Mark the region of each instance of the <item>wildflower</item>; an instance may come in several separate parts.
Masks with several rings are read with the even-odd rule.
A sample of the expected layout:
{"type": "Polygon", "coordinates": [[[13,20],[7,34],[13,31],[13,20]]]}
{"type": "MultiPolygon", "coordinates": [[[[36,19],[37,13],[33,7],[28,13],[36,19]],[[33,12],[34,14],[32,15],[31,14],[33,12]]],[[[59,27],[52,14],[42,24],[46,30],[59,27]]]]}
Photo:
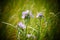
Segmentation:
{"type": "Polygon", "coordinates": [[[37,14],[36,18],[43,17],[43,16],[42,12],[41,12],[37,14]]]}
{"type": "Polygon", "coordinates": [[[19,27],[20,27],[24,29],[27,27],[21,22],[18,23],[19,27]]]}
{"type": "Polygon", "coordinates": [[[28,14],[29,10],[22,12],[22,18],[24,19],[27,14],[28,14]]]}
{"type": "Polygon", "coordinates": [[[28,10],[27,10],[23,12],[22,13],[22,17],[24,20],[27,16],[27,18],[34,16],[31,14],[33,13],[28,10]]]}

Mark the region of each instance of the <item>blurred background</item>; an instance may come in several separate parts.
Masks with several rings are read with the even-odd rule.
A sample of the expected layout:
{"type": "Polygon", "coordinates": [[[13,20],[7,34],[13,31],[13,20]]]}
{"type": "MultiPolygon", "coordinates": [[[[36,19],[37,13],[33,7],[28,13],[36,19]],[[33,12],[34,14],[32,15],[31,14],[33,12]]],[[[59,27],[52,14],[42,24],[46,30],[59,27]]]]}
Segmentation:
{"type": "MultiPolygon", "coordinates": [[[[46,39],[43,38],[42,40],[60,40],[60,4],[59,4],[59,0],[0,0],[0,40],[18,40],[17,38],[19,37],[16,36],[18,35],[18,30],[16,29],[16,27],[15,27],[19,21],[22,21],[21,15],[22,15],[21,13],[22,13],[22,11],[24,11],[24,10],[31,10],[35,16],[37,14],[37,12],[44,11],[45,13],[44,15],[45,15],[46,19],[47,19],[47,21],[49,21],[49,23],[48,23],[48,30],[51,30],[46,32],[46,34],[45,35],[47,35],[47,37],[45,37],[46,39]],[[53,12],[54,13],[54,15],[48,13],[53,12]],[[49,29],[51,27],[51,29],[49,29]],[[55,16],[57,16],[55,17],[55,16]],[[13,24],[11,25],[11,24],[13,24]],[[49,19],[48,19],[49,18],[49,19]],[[8,25],[7,24],[8,24],[8,25]],[[13,27],[12,27],[13,26],[13,27]],[[53,36],[53,37],[52,37],[53,36]],[[51,39],[52,38],[52,39],[51,39]]],[[[32,21],[32,22],[35,22],[35,21],[32,21]]],[[[46,30],[46,29],[45,29],[46,30]]]]}

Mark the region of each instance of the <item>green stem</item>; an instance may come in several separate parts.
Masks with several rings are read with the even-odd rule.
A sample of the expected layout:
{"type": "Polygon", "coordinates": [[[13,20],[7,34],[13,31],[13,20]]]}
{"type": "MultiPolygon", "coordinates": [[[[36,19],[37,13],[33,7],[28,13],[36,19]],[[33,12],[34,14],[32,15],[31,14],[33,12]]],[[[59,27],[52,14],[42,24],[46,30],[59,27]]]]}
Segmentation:
{"type": "Polygon", "coordinates": [[[26,38],[27,32],[27,25],[25,21],[26,27],[26,29],[24,31],[24,40],[27,40],[27,36],[26,38]]]}
{"type": "Polygon", "coordinates": [[[39,20],[38,29],[38,35],[37,40],[40,40],[40,31],[41,23],[41,19],[39,20]]]}

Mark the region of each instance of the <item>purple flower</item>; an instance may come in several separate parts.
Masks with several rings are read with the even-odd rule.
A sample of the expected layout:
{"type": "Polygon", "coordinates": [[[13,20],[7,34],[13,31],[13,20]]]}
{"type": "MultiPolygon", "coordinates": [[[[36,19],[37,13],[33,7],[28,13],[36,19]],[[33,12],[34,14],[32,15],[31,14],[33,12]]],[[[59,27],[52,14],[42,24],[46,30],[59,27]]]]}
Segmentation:
{"type": "Polygon", "coordinates": [[[18,25],[20,27],[23,29],[27,28],[26,27],[22,22],[19,22],[18,25]]]}
{"type": "Polygon", "coordinates": [[[31,18],[33,16],[31,11],[27,10],[23,12],[22,11],[22,16],[23,20],[28,14],[31,18]]]}
{"type": "Polygon", "coordinates": [[[23,20],[25,17],[25,15],[26,17],[29,12],[29,10],[25,10],[27,11],[22,12],[22,16],[23,20]]]}
{"type": "Polygon", "coordinates": [[[42,12],[41,12],[37,14],[36,18],[42,17],[43,16],[42,12]]]}
{"type": "Polygon", "coordinates": [[[22,12],[22,15],[25,15],[29,13],[29,10],[25,10],[27,11],[22,12]]]}

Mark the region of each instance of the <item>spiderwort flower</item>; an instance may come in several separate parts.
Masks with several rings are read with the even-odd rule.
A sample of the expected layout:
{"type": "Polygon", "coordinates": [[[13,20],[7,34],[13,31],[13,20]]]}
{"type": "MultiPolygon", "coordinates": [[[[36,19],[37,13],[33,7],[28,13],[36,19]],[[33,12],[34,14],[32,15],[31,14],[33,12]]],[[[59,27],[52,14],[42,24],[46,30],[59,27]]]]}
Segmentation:
{"type": "Polygon", "coordinates": [[[41,12],[37,14],[36,18],[43,17],[43,16],[42,12],[41,12]]]}
{"type": "Polygon", "coordinates": [[[25,19],[26,17],[29,18],[33,16],[31,11],[27,10],[23,12],[22,13],[22,19],[25,19]]]}
{"type": "Polygon", "coordinates": [[[19,22],[18,25],[20,27],[23,29],[27,28],[26,27],[22,22],[19,22]]]}
{"type": "Polygon", "coordinates": [[[29,13],[29,10],[25,10],[27,11],[22,12],[22,17],[24,20],[25,16],[29,13]]]}

